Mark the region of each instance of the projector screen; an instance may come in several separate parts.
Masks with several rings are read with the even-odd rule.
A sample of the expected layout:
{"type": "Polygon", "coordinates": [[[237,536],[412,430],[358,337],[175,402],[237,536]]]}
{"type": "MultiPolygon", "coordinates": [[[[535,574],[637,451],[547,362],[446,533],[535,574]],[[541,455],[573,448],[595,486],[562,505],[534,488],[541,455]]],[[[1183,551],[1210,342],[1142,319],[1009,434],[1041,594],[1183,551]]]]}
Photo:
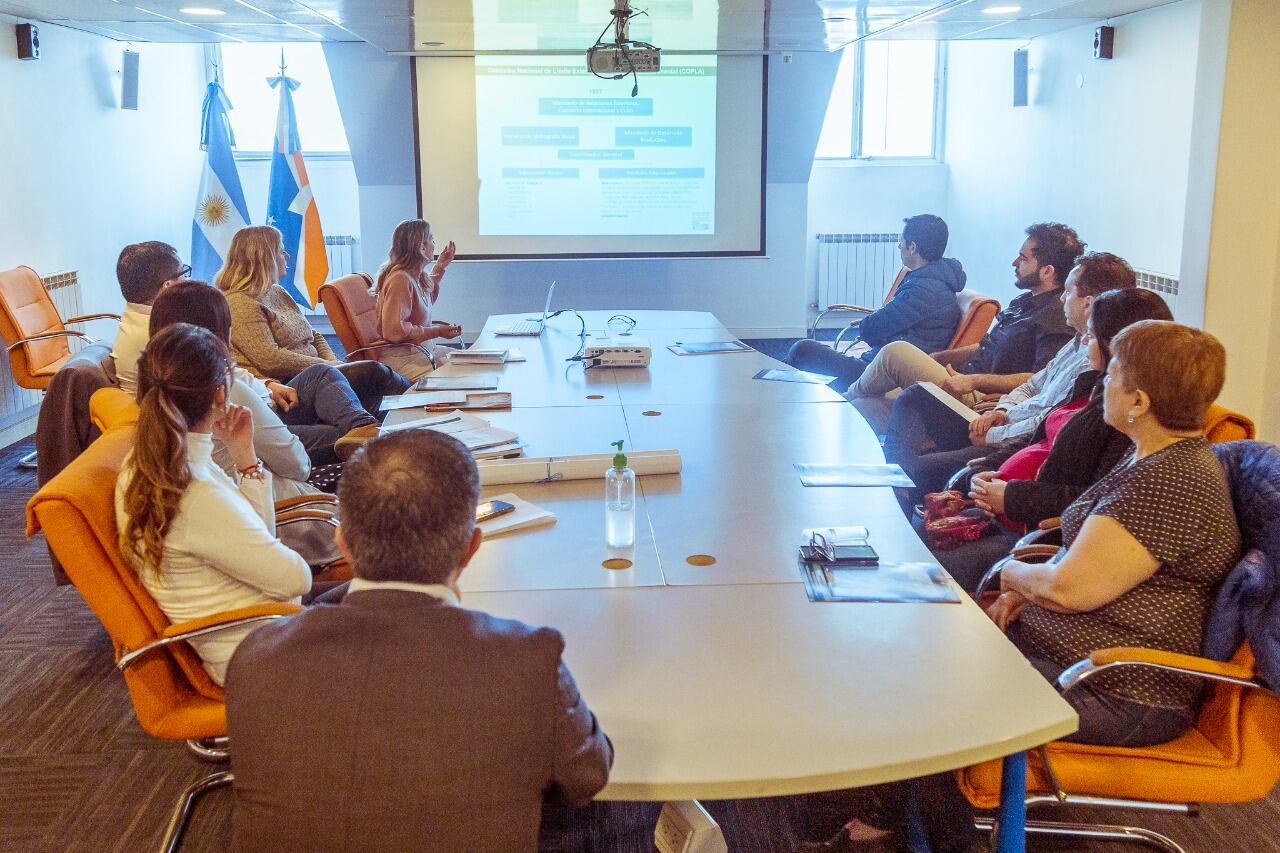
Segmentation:
{"type": "Polygon", "coordinates": [[[764,254],[763,156],[765,60],[757,56],[663,56],[661,72],[616,80],[599,79],[587,72],[585,55],[503,56],[416,58],[414,70],[420,214],[431,223],[439,245],[454,239],[462,258],[607,257],[764,254]]]}

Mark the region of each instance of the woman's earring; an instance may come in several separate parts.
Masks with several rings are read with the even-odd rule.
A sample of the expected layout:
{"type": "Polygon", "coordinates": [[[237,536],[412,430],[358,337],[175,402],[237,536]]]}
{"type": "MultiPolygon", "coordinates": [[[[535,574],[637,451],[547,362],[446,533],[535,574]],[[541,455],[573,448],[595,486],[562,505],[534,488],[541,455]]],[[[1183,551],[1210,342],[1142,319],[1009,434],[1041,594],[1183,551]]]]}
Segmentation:
{"type": "Polygon", "coordinates": [[[1127,418],[1127,423],[1129,424],[1133,424],[1134,422],[1134,416],[1130,413],[1127,418]]]}

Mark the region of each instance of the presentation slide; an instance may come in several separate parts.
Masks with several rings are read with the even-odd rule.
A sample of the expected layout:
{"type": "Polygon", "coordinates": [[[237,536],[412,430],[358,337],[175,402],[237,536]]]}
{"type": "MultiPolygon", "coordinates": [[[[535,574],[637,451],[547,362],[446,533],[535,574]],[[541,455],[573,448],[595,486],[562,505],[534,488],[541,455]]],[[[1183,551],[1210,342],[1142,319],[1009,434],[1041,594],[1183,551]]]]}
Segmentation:
{"type": "Polygon", "coordinates": [[[439,240],[455,240],[460,258],[639,257],[762,255],[764,250],[764,116],[765,60],[759,56],[663,53],[662,71],[614,80],[597,78],[588,71],[585,46],[580,54],[507,54],[414,59],[420,214],[430,222],[439,240]]]}
{"type": "Polygon", "coordinates": [[[592,76],[579,60],[570,65],[565,57],[476,57],[475,61],[477,163],[479,182],[479,235],[489,236],[710,235],[715,231],[716,139],[716,57],[681,57],[664,60],[662,72],[640,76],[638,97],[620,96],[615,82],[592,76]]]}

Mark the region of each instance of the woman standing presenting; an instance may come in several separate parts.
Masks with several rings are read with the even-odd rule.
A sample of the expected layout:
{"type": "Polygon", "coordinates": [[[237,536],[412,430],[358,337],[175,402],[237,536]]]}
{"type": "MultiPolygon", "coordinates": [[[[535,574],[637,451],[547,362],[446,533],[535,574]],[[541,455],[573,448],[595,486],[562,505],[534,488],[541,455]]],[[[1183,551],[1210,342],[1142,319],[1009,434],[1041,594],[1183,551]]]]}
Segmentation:
{"type": "Polygon", "coordinates": [[[383,356],[382,361],[411,382],[432,371],[433,364],[422,346],[435,339],[456,337],[462,333],[459,326],[431,320],[431,309],[439,295],[441,281],[457,250],[451,240],[432,265],[435,246],[429,223],[420,219],[402,221],[394,231],[388,260],[379,273],[376,284],[378,329],[383,339],[403,346],[393,348],[383,356]]]}

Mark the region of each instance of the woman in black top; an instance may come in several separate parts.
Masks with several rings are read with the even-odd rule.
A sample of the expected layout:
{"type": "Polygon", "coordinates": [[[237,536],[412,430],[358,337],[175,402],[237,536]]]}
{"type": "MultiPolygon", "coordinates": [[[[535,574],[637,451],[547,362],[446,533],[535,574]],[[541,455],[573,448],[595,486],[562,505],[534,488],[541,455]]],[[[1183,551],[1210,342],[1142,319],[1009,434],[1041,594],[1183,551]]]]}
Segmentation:
{"type": "MultiPolygon", "coordinates": [[[[1087,395],[1090,401],[1062,427],[1034,480],[1002,480],[997,470],[1020,449],[1045,439],[1046,414],[1032,435],[1003,442],[982,458],[973,460],[960,477],[958,489],[969,489],[979,508],[1033,528],[1043,520],[1059,516],[1081,494],[1115,466],[1133,446],[1127,436],[1106,423],[1103,411],[1103,379],[1111,356],[1110,343],[1120,331],[1139,320],[1172,320],[1172,316],[1164,300],[1156,292],[1128,287],[1099,294],[1090,307],[1086,338],[1091,370],[1081,374],[1068,398],[1059,402],[1059,408],[1087,395]]],[[[1012,547],[1020,534],[1001,527],[997,532],[950,550],[932,549],[936,559],[965,590],[973,590],[987,570],[1012,547]]]]}
{"type": "MultiPolygon", "coordinates": [[[[1054,680],[1065,668],[1101,648],[1132,645],[1193,655],[1199,653],[1214,591],[1239,557],[1240,536],[1224,471],[1202,434],[1206,414],[1225,381],[1225,349],[1212,335],[1176,323],[1148,320],[1130,326],[1115,337],[1102,398],[1105,422],[1131,439],[1134,450],[1062,513],[1064,546],[1058,558],[1041,564],[1012,561],[1002,570],[1002,592],[988,614],[1045,677],[1054,680]]],[[[1154,668],[1134,668],[1105,673],[1065,694],[1079,717],[1079,729],[1068,740],[1102,745],[1141,746],[1169,741],[1184,732],[1194,720],[1199,688],[1194,679],[1154,668]]],[[[834,840],[805,849],[851,850],[857,842],[875,843],[882,849],[901,849],[907,786],[914,785],[920,796],[934,851],[971,851],[974,845],[971,809],[949,773],[853,791],[856,819],[834,840]]]]}

